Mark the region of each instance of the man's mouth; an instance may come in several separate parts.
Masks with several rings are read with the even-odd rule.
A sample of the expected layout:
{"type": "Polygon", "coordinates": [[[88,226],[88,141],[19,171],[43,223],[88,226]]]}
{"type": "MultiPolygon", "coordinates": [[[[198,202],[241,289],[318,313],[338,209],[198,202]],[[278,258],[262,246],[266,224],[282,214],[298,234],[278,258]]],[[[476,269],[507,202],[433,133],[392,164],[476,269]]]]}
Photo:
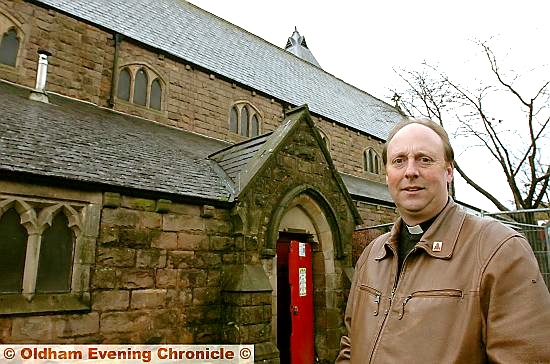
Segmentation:
{"type": "Polygon", "coordinates": [[[408,187],[402,188],[402,190],[409,192],[414,192],[419,191],[423,189],[422,187],[414,186],[410,186],[408,187]]]}

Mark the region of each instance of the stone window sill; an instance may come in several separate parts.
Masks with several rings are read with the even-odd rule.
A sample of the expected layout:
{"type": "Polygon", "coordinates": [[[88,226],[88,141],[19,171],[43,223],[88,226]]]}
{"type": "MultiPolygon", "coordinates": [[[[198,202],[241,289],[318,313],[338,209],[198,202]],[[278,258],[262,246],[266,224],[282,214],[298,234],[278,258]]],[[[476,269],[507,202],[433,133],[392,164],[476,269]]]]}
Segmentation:
{"type": "Polygon", "coordinates": [[[15,294],[7,295],[0,295],[0,315],[30,314],[51,312],[78,311],[88,311],[91,309],[89,294],[79,295],[72,293],[67,293],[63,294],[42,294],[34,296],[30,302],[24,296],[15,294]]]}

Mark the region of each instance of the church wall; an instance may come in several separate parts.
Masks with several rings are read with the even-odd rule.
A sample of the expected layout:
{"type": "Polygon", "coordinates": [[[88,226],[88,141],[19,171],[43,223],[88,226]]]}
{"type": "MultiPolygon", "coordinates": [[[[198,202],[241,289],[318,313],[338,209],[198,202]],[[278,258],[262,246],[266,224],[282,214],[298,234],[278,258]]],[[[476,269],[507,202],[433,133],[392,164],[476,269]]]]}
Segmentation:
{"type": "MultiPolygon", "coordinates": [[[[101,205],[101,215],[94,240],[95,248],[91,253],[90,284],[86,287],[89,309],[76,313],[59,308],[49,312],[36,312],[32,315],[25,314],[23,306],[17,315],[0,315],[0,342],[9,343],[221,343],[223,335],[235,329],[222,322],[221,290],[222,266],[243,261],[244,251],[236,246],[228,210],[206,205],[193,205],[121,195],[117,193],[82,192],[50,186],[35,186],[0,181],[3,200],[11,196],[23,201],[41,199],[42,203],[68,200],[101,205]]],[[[243,330],[253,326],[263,317],[249,316],[243,323],[243,330]]],[[[259,337],[249,336],[247,342],[259,341],[259,337]]]]}

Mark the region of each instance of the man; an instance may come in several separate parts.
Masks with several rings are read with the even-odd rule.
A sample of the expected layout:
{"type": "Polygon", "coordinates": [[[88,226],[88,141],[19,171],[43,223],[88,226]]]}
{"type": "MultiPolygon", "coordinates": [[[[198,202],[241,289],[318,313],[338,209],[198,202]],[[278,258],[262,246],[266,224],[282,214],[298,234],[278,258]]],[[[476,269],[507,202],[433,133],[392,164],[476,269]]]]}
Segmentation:
{"type": "Polygon", "coordinates": [[[336,363],[370,363],[550,363],[550,297],[529,244],[523,236],[492,219],[482,219],[464,212],[448,195],[448,187],[453,177],[453,151],[443,127],[427,119],[408,119],[395,126],[390,133],[383,152],[387,184],[400,216],[390,232],[381,236],[368,245],[357,262],[345,316],[347,335],[342,337],[341,350],[336,363]]]}

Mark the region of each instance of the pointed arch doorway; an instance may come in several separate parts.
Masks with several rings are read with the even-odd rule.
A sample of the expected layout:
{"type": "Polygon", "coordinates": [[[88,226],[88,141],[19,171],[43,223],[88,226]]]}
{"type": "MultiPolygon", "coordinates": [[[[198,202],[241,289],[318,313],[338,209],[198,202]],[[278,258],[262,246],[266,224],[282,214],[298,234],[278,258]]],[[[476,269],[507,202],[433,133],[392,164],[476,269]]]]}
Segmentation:
{"type": "Polygon", "coordinates": [[[280,215],[276,244],[276,263],[273,267],[276,276],[275,307],[275,323],[278,348],[280,352],[281,363],[300,364],[314,363],[320,351],[324,351],[326,332],[326,327],[317,325],[316,322],[324,323],[329,305],[330,288],[327,284],[334,272],[334,261],[335,253],[332,230],[323,209],[313,197],[307,194],[302,194],[291,200],[280,215]],[[316,342],[316,337],[321,338],[321,342],[316,342]]]}
{"type": "Polygon", "coordinates": [[[281,233],[277,242],[277,339],[281,363],[289,363],[293,364],[314,362],[314,308],[312,262],[312,246],[309,234],[297,234],[281,233]]]}

